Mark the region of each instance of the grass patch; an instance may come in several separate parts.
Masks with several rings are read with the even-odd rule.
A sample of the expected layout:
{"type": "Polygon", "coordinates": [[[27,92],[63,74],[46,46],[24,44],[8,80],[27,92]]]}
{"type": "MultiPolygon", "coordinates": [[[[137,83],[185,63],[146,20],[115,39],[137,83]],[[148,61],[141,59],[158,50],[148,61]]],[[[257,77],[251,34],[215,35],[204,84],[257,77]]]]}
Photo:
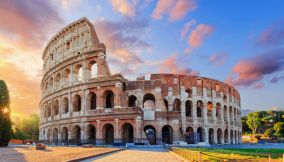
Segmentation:
{"type": "Polygon", "coordinates": [[[226,148],[222,149],[216,148],[188,148],[189,150],[198,151],[199,151],[210,154],[216,154],[220,156],[222,153],[224,157],[225,155],[238,156],[245,156],[255,158],[267,158],[270,153],[271,157],[271,158],[278,159],[278,158],[282,158],[282,156],[284,153],[284,149],[262,149],[256,148],[258,149],[248,148],[249,149],[243,148],[226,148]]]}

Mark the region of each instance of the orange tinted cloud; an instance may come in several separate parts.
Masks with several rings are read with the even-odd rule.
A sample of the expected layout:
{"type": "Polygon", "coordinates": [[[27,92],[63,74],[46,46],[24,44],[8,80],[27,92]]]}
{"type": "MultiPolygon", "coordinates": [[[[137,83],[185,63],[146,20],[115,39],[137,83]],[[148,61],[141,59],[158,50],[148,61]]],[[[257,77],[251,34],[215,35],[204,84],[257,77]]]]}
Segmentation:
{"type": "Polygon", "coordinates": [[[197,8],[197,5],[195,0],[177,0],[179,1],[173,0],[159,0],[157,3],[156,7],[152,14],[152,17],[155,19],[161,19],[163,15],[169,15],[169,19],[172,21],[180,20],[181,19],[185,17],[188,12],[193,11],[197,8]]]}
{"type": "Polygon", "coordinates": [[[138,2],[138,0],[112,0],[110,1],[113,8],[113,10],[114,10],[124,15],[129,16],[131,17],[136,15],[136,6],[138,2]]]}
{"type": "Polygon", "coordinates": [[[209,35],[214,31],[214,27],[210,25],[204,24],[199,24],[191,33],[189,37],[188,42],[190,46],[190,47],[195,48],[199,47],[203,42],[205,38],[209,35]]]}
{"type": "Polygon", "coordinates": [[[189,68],[179,67],[177,61],[177,56],[175,55],[171,55],[171,56],[162,61],[158,64],[158,71],[161,73],[167,73],[182,74],[195,75],[199,75],[199,71],[193,71],[193,70],[189,68]]]}
{"type": "Polygon", "coordinates": [[[181,33],[181,38],[184,39],[191,28],[197,23],[195,19],[193,19],[191,20],[185,24],[181,33]]]}
{"type": "Polygon", "coordinates": [[[218,66],[224,65],[226,61],[228,58],[228,54],[225,52],[219,52],[221,53],[216,53],[212,54],[209,58],[209,63],[213,65],[218,66]]]}
{"type": "Polygon", "coordinates": [[[32,78],[27,75],[20,69],[14,64],[2,61],[2,64],[0,61],[0,80],[4,80],[8,86],[10,94],[11,100],[11,108],[12,112],[14,112],[22,114],[27,114],[39,112],[38,103],[39,105],[40,96],[41,92],[40,91],[40,81],[41,80],[32,78]]]}

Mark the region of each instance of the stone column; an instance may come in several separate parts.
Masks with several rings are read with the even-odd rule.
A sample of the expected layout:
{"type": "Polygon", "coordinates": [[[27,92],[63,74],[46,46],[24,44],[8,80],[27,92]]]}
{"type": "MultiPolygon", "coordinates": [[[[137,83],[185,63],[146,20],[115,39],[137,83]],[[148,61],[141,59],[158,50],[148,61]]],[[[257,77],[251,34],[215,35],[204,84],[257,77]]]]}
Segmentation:
{"type": "Polygon", "coordinates": [[[142,132],[143,134],[142,129],[142,118],[141,116],[137,116],[135,120],[135,131],[134,138],[134,142],[142,142],[142,132]]]}
{"type": "Polygon", "coordinates": [[[184,133],[186,132],[186,119],[185,106],[185,102],[187,102],[183,99],[182,98],[181,105],[181,122],[182,130],[183,132],[182,137],[184,137],[184,133]]]}
{"type": "Polygon", "coordinates": [[[178,141],[179,141],[179,131],[180,133],[179,129],[179,127],[178,123],[179,125],[179,120],[174,120],[172,121],[173,125],[173,142],[178,141]]]}
{"type": "Polygon", "coordinates": [[[120,139],[121,136],[119,134],[119,119],[114,119],[115,123],[114,130],[114,143],[120,143],[121,141],[121,137],[120,139]]]}
{"type": "MultiPolygon", "coordinates": [[[[215,124],[216,122],[217,124],[216,112],[217,108],[216,110],[216,103],[213,103],[212,111],[214,111],[212,113],[213,117],[212,118],[215,124]]],[[[220,115],[220,114],[219,113],[219,115],[220,115]]]]}
{"type": "Polygon", "coordinates": [[[103,109],[104,108],[103,101],[103,94],[101,93],[103,93],[101,88],[99,85],[97,88],[97,109],[103,109]]]}
{"type": "Polygon", "coordinates": [[[205,135],[205,143],[208,144],[209,144],[209,132],[207,131],[209,131],[207,127],[204,127],[205,135]]]}
{"type": "Polygon", "coordinates": [[[122,104],[121,105],[122,95],[122,84],[118,82],[115,84],[115,97],[114,108],[121,108],[122,104]]]}
{"type": "Polygon", "coordinates": [[[103,144],[103,131],[101,127],[101,121],[100,120],[96,120],[96,144],[101,145],[99,144],[103,144]]]}
{"type": "MultiPolygon", "coordinates": [[[[217,132],[218,130],[217,129],[216,130],[214,130],[214,140],[213,141],[214,141],[214,144],[218,144],[218,137],[217,137],[218,136],[218,133],[217,132]]],[[[214,129],[214,128],[213,128],[214,129]]]]}

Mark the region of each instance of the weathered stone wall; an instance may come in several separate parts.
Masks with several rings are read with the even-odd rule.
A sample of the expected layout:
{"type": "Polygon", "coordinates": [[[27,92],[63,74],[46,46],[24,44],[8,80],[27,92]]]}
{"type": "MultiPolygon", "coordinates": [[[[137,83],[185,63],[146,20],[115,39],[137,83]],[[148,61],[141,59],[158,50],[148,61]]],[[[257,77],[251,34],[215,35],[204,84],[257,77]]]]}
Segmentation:
{"type": "Polygon", "coordinates": [[[104,44],[100,43],[93,26],[87,19],[83,18],[65,27],[51,39],[44,51],[43,56],[44,65],[43,69],[41,110],[40,117],[40,140],[50,143],[76,143],[117,144],[129,142],[157,144],[166,143],[174,143],[180,141],[191,143],[203,142],[208,143],[241,143],[240,96],[237,90],[233,87],[217,80],[196,76],[169,74],[151,74],[150,78],[141,77],[134,81],[127,81],[121,74],[111,75],[106,59],[106,49],[104,44]]]}

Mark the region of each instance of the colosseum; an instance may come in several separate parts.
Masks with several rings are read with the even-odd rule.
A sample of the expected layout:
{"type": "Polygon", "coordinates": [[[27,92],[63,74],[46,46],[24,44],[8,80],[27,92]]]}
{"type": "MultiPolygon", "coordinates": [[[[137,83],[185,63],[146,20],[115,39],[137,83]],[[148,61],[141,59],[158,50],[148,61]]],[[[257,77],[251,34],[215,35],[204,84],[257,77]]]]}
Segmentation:
{"type": "Polygon", "coordinates": [[[51,144],[78,144],[113,145],[117,146],[129,143],[136,145],[191,144],[236,144],[241,143],[241,122],[240,95],[234,87],[216,80],[198,76],[171,74],[151,74],[140,77],[132,81],[126,79],[120,74],[111,74],[106,58],[106,46],[100,42],[92,24],[88,19],[82,18],[68,25],[58,32],[48,43],[44,50],[42,57],[44,63],[43,68],[43,76],[41,84],[42,96],[40,103],[40,141],[51,144]]]}

